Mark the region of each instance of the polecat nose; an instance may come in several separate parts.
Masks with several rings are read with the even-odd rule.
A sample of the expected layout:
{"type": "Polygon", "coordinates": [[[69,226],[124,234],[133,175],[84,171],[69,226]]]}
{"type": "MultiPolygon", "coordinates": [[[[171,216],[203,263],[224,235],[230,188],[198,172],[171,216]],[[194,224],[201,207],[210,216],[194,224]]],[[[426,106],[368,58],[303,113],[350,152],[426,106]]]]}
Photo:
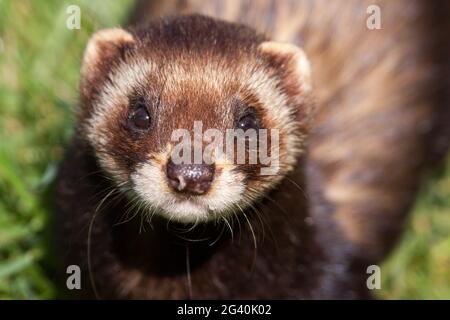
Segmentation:
{"type": "Polygon", "coordinates": [[[210,189],[214,176],[215,169],[214,165],[200,164],[176,164],[169,160],[166,167],[166,173],[170,186],[178,192],[195,195],[200,195],[206,193],[210,189]]]}

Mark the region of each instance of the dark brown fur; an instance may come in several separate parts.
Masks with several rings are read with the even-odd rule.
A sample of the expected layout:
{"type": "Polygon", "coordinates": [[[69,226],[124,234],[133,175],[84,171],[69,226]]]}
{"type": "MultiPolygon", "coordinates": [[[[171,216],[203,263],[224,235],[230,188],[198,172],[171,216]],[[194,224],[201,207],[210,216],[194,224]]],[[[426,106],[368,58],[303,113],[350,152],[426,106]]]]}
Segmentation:
{"type": "MultiPolygon", "coordinates": [[[[281,2],[259,1],[257,5],[245,1],[232,3],[217,1],[187,3],[181,6],[184,12],[198,12],[247,24],[268,33],[270,37],[295,43],[304,49],[312,63],[317,110],[313,130],[308,140],[309,149],[304,159],[280,186],[261,201],[247,211],[257,238],[257,250],[244,217],[239,218],[241,225],[233,240],[226,230],[218,241],[223,225],[206,224],[185,233],[175,230],[184,227],[158,219],[142,233],[139,218],[114,227],[128,205],[124,196],[106,202],[92,225],[91,248],[91,270],[100,298],[369,298],[365,284],[367,266],[381,261],[398,237],[405,217],[417,193],[427,162],[443,155],[448,146],[449,108],[449,45],[445,36],[450,29],[442,12],[449,12],[447,2],[405,1],[377,1],[382,9],[382,30],[369,31],[365,25],[367,1],[309,1],[281,2]],[[189,285],[186,258],[188,253],[191,280],[189,285]],[[189,239],[208,238],[199,242],[184,240],[180,236],[189,239]]],[[[65,256],[64,265],[81,263],[85,288],[91,286],[87,263],[88,232],[94,213],[110,184],[100,171],[92,149],[85,141],[80,127],[61,171],[57,192],[59,240],[65,256]]],[[[165,55],[176,54],[164,50],[164,41],[182,46],[194,45],[193,50],[208,51],[211,39],[198,37],[206,32],[201,18],[199,24],[192,23],[190,32],[169,34],[155,28],[138,37],[152,39],[163,34],[158,51],[147,52],[163,60],[165,55]]],[[[217,29],[221,45],[217,49],[227,57],[247,58],[245,47],[250,51],[261,38],[247,29],[236,39],[238,33],[226,27],[217,29]]],[[[122,158],[127,167],[132,167],[143,147],[130,141],[112,146],[113,156],[122,158]]],[[[86,106],[94,99],[102,70],[97,70],[84,88],[82,104],[86,106]]],[[[160,14],[172,14],[179,5],[165,4],[160,14]]],[[[141,8],[134,18],[141,20],[152,15],[141,8]]],[[[185,124],[205,112],[202,108],[197,115],[190,113],[185,124]]],[[[173,30],[183,30],[184,25],[173,20],[173,30]]],[[[105,70],[114,59],[103,61],[105,70]]],[[[82,290],[86,296],[92,296],[92,290],[82,290]]],[[[128,141],[125,135],[116,141],[128,141]]],[[[230,68],[237,62],[230,59],[230,68]]]]}

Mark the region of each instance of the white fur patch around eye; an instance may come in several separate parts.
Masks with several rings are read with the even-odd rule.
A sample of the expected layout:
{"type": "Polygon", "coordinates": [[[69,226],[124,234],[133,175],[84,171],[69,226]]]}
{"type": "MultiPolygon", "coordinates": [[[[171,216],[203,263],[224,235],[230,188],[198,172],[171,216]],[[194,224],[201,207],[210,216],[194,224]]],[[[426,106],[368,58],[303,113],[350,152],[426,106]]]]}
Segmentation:
{"type": "Polygon", "coordinates": [[[181,200],[174,195],[166,182],[166,178],[162,168],[150,161],[139,166],[131,176],[134,191],[143,202],[147,204],[150,209],[163,215],[172,220],[184,223],[193,223],[215,219],[228,214],[232,209],[236,203],[241,203],[245,187],[242,181],[244,177],[239,173],[232,172],[230,169],[222,169],[220,174],[216,176],[210,191],[206,194],[195,198],[195,202],[188,200],[181,200]]]}
{"type": "Polygon", "coordinates": [[[297,127],[298,123],[292,118],[293,111],[288,105],[286,96],[278,87],[278,80],[271,77],[264,71],[256,69],[257,70],[252,70],[249,78],[246,84],[247,87],[254,92],[268,116],[277,127],[272,129],[278,129],[286,151],[281,155],[280,163],[282,163],[285,170],[284,172],[279,172],[283,174],[292,169],[296,162],[298,155],[301,151],[301,142],[303,138],[298,136],[297,127]]]}
{"type": "Polygon", "coordinates": [[[105,153],[106,146],[110,143],[110,139],[112,139],[112,134],[107,129],[107,124],[110,119],[110,115],[114,115],[113,110],[122,106],[128,103],[128,97],[138,85],[147,82],[150,74],[155,67],[150,61],[143,59],[131,59],[127,63],[123,63],[113,70],[110,76],[111,81],[106,84],[101,90],[98,98],[93,106],[93,112],[90,118],[86,121],[85,127],[89,141],[93,144],[98,152],[98,156],[101,164],[108,172],[121,181],[125,179],[125,174],[111,157],[105,153]]]}

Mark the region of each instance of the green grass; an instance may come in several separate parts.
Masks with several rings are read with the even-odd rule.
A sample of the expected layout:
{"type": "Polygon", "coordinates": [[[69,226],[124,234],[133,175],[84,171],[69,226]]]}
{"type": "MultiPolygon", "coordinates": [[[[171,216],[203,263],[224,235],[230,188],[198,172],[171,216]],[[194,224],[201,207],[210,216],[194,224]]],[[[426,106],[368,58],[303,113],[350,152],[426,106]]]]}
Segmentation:
{"type": "MultiPolygon", "coordinates": [[[[77,103],[77,88],[82,51],[90,35],[95,29],[120,25],[130,8],[131,0],[109,1],[100,0],[70,1],[24,1],[0,0],[0,261],[0,299],[39,299],[59,297],[54,279],[49,222],[51,215],[50,192],[57,168],[72,130],[72,112],[77,103]],[[66,7],[71,4],[79,4],[82,16],[80,30],[66,30],[66,7]]],[[[382,269],[383,286],[380,295],[385,298],[450,298],[450,173],[448,169],[428,185],[417,204],[401,244],[382,269]]]]}
{"type": "Polygon", "coordinates": [[[381,297],[389,299],[450,299],[450,161],[447,161],[446,168],[430,181],[422,193],[416,204],[415,209],[409,220],[408,228],[404,235],[399,247],[395,251],[393,255],[386,261],[382,270],[382,289],[380,293],[381,297]]]}
{"type": "Polygon", "coordinates": [[[10,1],[0,0],[0,53],[0,299],[23,298],[35,299],[56,297],[57,292],[52,277],[49,230],[50,206],[49,193],[56,170],[63,154],[64,146],[71,134],[72,112],[77,103],[77,88],[82,52],[91,33],[98,28],[117,26],[127,14],[131,1],[127,0],[113,1],[10,1]],[[72,3],[81,7],[81,30],[68,30],[66,26],[66,7],[72,3]]]}

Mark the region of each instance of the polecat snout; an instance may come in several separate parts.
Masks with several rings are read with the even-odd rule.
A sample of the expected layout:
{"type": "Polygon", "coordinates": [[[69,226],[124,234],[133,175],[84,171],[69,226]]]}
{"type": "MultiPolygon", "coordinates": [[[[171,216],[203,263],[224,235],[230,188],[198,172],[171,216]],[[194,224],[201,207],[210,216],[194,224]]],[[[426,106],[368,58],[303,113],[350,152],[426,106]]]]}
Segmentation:
{"type": "MultiPolygon", "coordinates": [[[[279,182],[293,167],[301,150],[311,110],[309,94],[311,90],[309,64],[302,50],[292,45],[268,41],[248,28],[197,16],[169,20],[140,29],[130,30],[115,29],[99,31],[93,36],[86,49],[82,69],[81,91],[82,97],[80,131],[93,148],[102,170],[111,177],[116,185],[152,212],[164,215],[170,219],[185,222],[196,222],[219,218],[248,205],[279,182]],[[231,144],[225,140],[230,129],[256,130],[264,129],[277,132],[277,146],[279,170],[269,175],[261,175],[260,167],[265,165],[259,161],[252,163],[221,157],[217,154],[231,144]],[[213,140],[223,146],[210,152],[215,159],[205,164],[206,151],[214,146],[207,147],[205,140],[213,140]],[[173,163],[174,152],[190,156],[173,163]],[[195,159],[194,142],[199,143],[199,156],[195,159]],[[186,136],[192,137],[179,148],[180,140],[186,136]]],[[[239,137],[230,141],[235,145],[239,137]]]]}

